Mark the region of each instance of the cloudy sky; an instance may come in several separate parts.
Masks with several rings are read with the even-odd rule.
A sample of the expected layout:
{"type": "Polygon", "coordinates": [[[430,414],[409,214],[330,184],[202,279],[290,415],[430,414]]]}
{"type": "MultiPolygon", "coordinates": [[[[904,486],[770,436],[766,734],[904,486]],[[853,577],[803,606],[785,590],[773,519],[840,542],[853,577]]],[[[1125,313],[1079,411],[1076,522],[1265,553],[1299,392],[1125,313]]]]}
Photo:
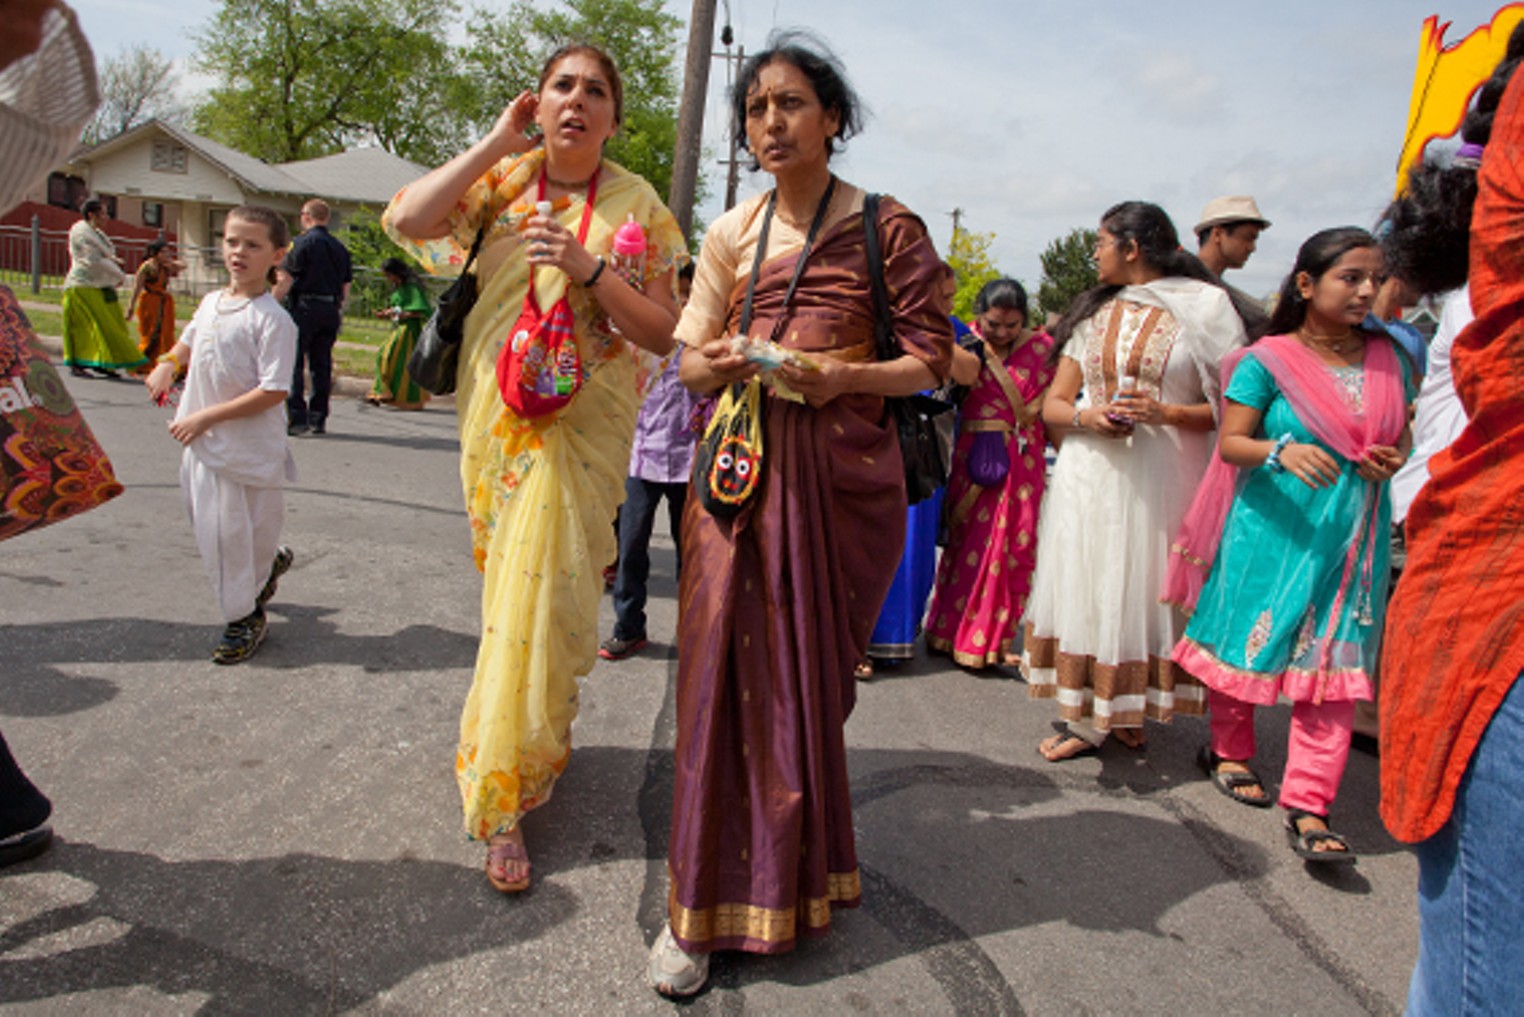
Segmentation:
{"type": "MultiPolygon", "coordinates": [[[[861,186],[895,195],[921,214],[944,249],[957,207],[967,228],[996,235],[992,250],[1001,269],[1035,286],[1042,247],[1077,226],[1092,226],[1108,205],[1129,198],[1153,200],[1171,212],[1184,240],[1206,201],[1219,194],[1250,193],[1273,223],[1247,267],[1229,278],[1255,294],[1275,289],[1301,241],[1316,229],[1343,224],[1370,225],[1391,194],[1407,113],[1421,25],[1431,13],[1453,23],[1445,39],[1452,43],[1491,19],[1501,0],[1281,0],[1277,2],[1156,0],[1148,5],[1113,0],[720,0],[719,24],[729,15],[738,42],[754,52],[774,26],[810,28],[836,49],[871,112],[865,131],[838,160],[839,175],[861,186]]],[[[99,57],[142,42],[182,60],[191,54],[189,32],[210,18],[213,0],[73,0],[99,57]]],[[[718,60],[712,67],[705,170],[714,199],[699,214],[716,216],[724,187],[721,105],[726,69],[718,60]]],[[[667,7],[687,22],[692,0],[667,0],[667,7]]],[[[742,196],[767,185],[743,174],[742,196]]]]}

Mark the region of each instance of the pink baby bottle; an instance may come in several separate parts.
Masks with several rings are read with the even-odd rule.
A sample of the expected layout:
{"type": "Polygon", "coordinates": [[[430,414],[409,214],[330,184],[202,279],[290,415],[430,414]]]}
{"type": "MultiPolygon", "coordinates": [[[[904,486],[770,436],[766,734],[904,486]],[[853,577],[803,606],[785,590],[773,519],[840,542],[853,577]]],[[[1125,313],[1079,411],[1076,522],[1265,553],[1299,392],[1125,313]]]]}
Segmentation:
{"type": "Polygon", "coordinates": [[[612,260],[609,266],[634,289],[643,290],[647,244],[646,232],[631,216],[615,232],[612,244],[612,260]]]}

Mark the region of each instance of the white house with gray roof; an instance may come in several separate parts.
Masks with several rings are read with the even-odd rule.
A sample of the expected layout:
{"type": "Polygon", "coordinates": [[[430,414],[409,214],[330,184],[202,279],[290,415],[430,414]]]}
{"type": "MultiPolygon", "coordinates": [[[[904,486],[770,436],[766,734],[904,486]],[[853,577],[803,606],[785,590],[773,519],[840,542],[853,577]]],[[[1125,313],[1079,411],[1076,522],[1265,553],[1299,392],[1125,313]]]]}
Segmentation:
{"type": "Polygon", "coordinates": [[[362,205],[380,211],[400,188],[427,172],[426,168],[377,148],[360,148],[321,158],[273,165],[173,125],[154,120],[92,147],[78,151],[50,179],[47,203],[76,207],[75,194],[99,195],[115,205],[110,218],[175,233],[181,250],[215,247],[220,241],[223,222],[229,209],[247,203],[265,204],[287,215],[295,225],[303,201],[321,197],[334,211],[335,227],[362,205]]]}

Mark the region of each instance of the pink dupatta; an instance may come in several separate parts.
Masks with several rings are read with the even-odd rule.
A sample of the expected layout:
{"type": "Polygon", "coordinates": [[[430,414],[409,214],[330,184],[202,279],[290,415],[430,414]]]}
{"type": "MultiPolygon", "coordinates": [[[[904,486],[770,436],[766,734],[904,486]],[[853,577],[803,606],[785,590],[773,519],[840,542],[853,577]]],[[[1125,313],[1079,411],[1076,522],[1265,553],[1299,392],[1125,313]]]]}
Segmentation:
{"type": "MultiPolygon", "coordinates": [[[[1339,456],[1353,463],[1362,460],[1372,445],[1395,445],[1407,420],[1401,368],[1390,340],[1368,339],[1364,362],[1364,414],[1351,413],[1330,370],[1310,351],[1291,335],[1266,336],[1249,347],[1231,352],[1222,362],[1222,388],[1225,393],[1237,363],[1249,352],[1272,374],[1279,388],[1306,427],[1339,456]]],[[[1192,611],[1211,571],[1235,492],[1238,469],[1224,461],[1216,450],[1171,548],[1161,600],[1192,611]]],[[[1334,632],[1349,590],[1362,546],[1375,539],[1379,502],[1375,484],[1366,484],[1366,509],[1350,542],[1343,573],[1325,634],[1319,666],[1320,673],[1326,668],[1334,632]]],[[[1372,556],[1367,556],[1362,579],[1368,594],[1372,556]]]]}

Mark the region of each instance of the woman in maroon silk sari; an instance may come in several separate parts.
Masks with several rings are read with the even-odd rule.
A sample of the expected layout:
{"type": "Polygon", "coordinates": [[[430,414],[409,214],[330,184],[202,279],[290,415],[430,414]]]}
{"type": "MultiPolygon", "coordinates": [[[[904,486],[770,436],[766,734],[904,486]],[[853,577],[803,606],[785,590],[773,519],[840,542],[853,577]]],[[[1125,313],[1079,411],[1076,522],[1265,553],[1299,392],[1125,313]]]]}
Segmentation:
{"type": "Polygon", "coordinates": [[[736,125],[757,165],[774,176],[776,192],[743,203],[717,220],[706,234],[690,299],[677,330],[684,384],[705,394],[756,375],[757,366],[732,350],[755,258],[761,260],[748,336],[777,338],[810,358],[818,370],[784,366],[763,377],[763,476],[750,502],[732,519],[718,520],[690,496],[683,525],[674,801],[669,860],[669,923],[651,950],[651,984],[665,995],[689,995],[703,988],[713,950],[777,953],[792,949],[798,936],[825,933],[833,906],[855,906],[860,899],[843,728],[855,700],[854,665],[861,659],[897,562],[882,549],[902,545],[907,507],[897,435],[887,423],[884,396],[909,395],[945,379],[951,357],[950,276],[917,217],[890,198],[880,204],[878,226],[896,337],[906,355],[894,361],[876,361],[860,189],[834,179],[827,164],[836,144],[858,127],[857,101],[836,64],[796,37],[783,37],[746,63],[732,97],[736,125]],[[793,298],[784,299],[801,256],[805,259],[793,298]]]}

